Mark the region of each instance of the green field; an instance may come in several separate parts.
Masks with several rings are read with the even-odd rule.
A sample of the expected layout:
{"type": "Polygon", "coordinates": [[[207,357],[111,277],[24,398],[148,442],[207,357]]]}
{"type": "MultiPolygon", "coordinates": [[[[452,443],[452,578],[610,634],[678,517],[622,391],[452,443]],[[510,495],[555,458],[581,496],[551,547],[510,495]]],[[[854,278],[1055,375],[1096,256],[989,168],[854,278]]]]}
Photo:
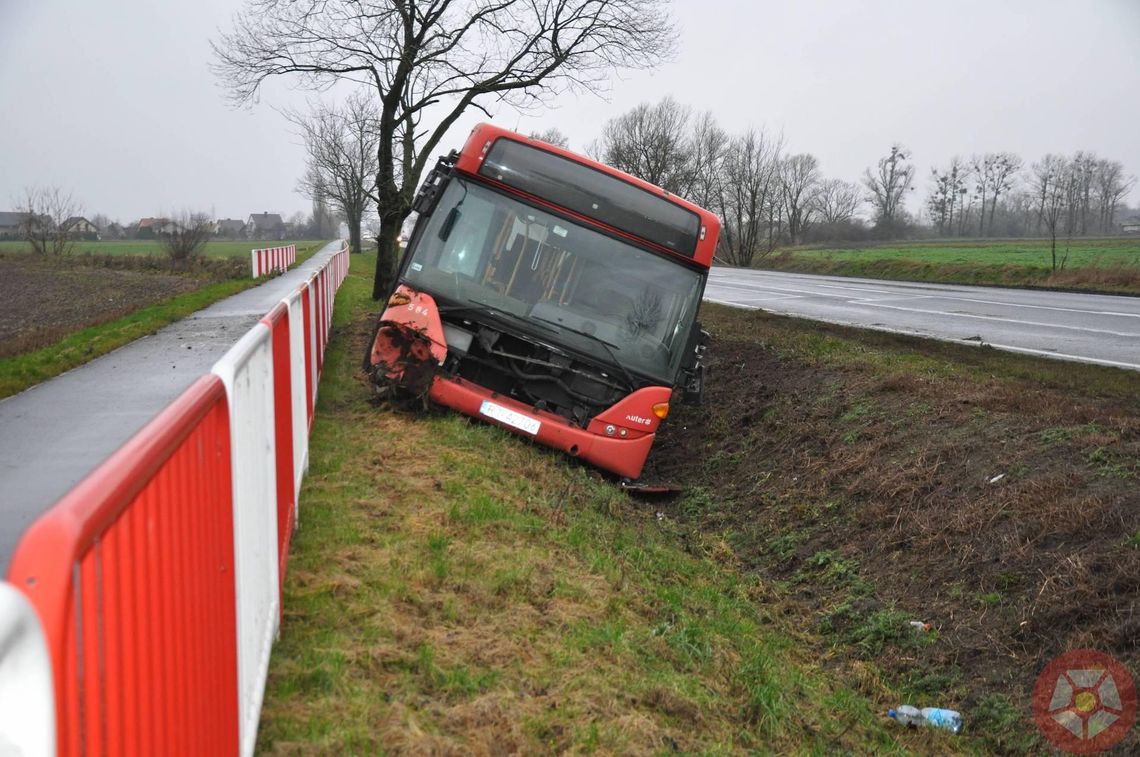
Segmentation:
{"type": "MultiPolygon", "coordinates": [[[[120,241],[77,241],[72,254],[115,255],[166,255],[159,240],[122,240],[120,241]]],[[[241,257],[248,258],[252,249],[297,244],[299,248],[306,242],[280,241],[236,240],[238,241],[212,241],[206,244],[206,255],[210,257],[241,257]]],[[[17,252],[31,252],[29,245],[21,241],[0,241],[0,253],[17,252]]]]}
{"type": "MultiPolygon", "coordinates": [[[[803,248],[792,251],[795,256],[811,259],[864,261],[871,260],[899,260],[958,265],[1015,265],[1021,267],[1051,269],[1050,243],[1046,240],[1012,240],[1014,241],[924,242],[895,243],[863,248],[827,248],[817,249],[803,248]]],[[[1140,266],[1140,239],[1075,240],[1070,246],[1067,267],[1079,268],[1090,266],[1140,266]]],[[[1058,241],[1058,259],[1064,256],[1065,245],[1063,241],[1058,241]]]]}
{"type": "Polygon", "coordinates": [[[901,242],[833,247],[805,247],[787,248],[756,262],[755,267],[776,270],[889,279],[979,284],[1019,285],[1129,292],[1140,292],[1140,238],[1076,239],[1070,245],[1058,239],[1057,252],[1058,268],[1067,254],[1063,270],[1053,271],[1049,240],[966,240],[919,242],[901,242]]]}

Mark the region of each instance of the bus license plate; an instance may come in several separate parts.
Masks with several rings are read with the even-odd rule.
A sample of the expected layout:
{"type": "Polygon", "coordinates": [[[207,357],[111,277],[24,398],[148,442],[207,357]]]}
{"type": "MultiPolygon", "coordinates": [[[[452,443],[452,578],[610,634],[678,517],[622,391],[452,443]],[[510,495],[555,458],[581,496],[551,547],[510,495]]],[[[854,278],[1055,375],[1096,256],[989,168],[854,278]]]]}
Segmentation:
{"type": "Polygon", "coordinates": [[[541,422],[505,407],[489,401],[483,401],[480,408],[480,414],[512,427],[533,435],[537,434],[541,426],[541,422]]]}

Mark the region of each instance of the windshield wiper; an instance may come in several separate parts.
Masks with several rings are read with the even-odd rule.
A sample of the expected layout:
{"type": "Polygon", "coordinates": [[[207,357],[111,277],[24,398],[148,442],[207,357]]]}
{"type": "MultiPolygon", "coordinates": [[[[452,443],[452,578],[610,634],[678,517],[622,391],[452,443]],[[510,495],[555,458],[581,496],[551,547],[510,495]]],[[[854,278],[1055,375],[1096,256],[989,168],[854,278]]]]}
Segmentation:
{"type": "Polygon", "coordinates": [[[533,323],[535,319],[517,315],[506,310],[477,300],[469,300],[467,304],[461,304],[437,306],[438,312],[470,312],[486,314],[522,324],[535,325],[550,334],[559,334],[557,330],[546,325],[533,323]]]}
{"type": "Polygon", "coordinates": [[[600,344],[604,349],[612,362],[622,373],[629,384],[631,390],[637,386],[637,382],[629,371],[618,359],[614,351],[618,346],[593,334],[566,325],[558,322],[532,315],[529,319],[552,325],[564,330],[586,338],[600,344]]]}
{"type": "Polygon", "coordinates": [[[562,331],[567,331],[600,344],[613,364],[621,371],[631,390],[635,388],[638,383],[633,376],[618,359],[614,350],[617,346],[593,334],[547,319],[534,316],[519,316],[503,309],[478,300],[469,300],[467,304],[461,304],[438,306],[438,312],[466,311],[486,313],[494,316],[505,317],[525,325],[532,325],[552,334],[558,334],[562,331]]]}

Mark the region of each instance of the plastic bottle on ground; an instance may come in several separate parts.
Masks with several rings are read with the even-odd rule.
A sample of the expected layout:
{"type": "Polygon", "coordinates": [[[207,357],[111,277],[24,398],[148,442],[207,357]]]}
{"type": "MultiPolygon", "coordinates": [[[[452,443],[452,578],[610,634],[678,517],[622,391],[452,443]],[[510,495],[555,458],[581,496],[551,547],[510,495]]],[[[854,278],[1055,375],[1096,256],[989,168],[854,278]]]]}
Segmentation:
{"type": "Polygon", "coordinates": [[[905,725],[916,726],[926,726],[940,728],[956,733],[960,732],[962,725],[961,713],[947,709],[928,707],[920,709],[908,705],[904,705],[888,711],[888,716],[905,725]]]}

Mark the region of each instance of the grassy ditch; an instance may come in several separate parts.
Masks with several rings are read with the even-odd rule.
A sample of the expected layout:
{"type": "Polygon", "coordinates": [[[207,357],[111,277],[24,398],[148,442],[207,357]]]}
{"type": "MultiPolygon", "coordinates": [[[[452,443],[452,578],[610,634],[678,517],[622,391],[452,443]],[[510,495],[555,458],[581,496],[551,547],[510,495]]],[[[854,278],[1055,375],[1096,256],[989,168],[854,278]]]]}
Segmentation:
{"type": "MultiPolygon", "coordinates": [[[[139,308],[133,300],[116,304],[110,294],[123,294],[121,278],[144,279],[138,291],[148,295],[147,274],[132,270],[117,277],[118,271],[91,270],[80,267],[63,271],[48,269],[34,272],[45,279],[41,288],[32,277],[24,276],[0,287],[13,286],[0,310],[11,309],[6,326],[15,324],[18,318],[26,325],[23,330],[17,329],[4,349],[9,355],[0,359],[0,398],[8,397],[151,333],[217,301],[261,283],[250,278],[235,278],[219,281],[197,276],[176,277],[167,273],[155,277],[156,282],[178,279],[178,286],[193,289],[139,308]],[[74,292],[56,287],[64,277],[76,278],[77,288],[74,292]],[[44,290],[50,290],[54,296],[39,296],[44,290]]],[[[313,243],[298,251],[299,263],[323,247],[322,243],[313,243]]]]}
{"type": "Polygon", "coordinates": [[[898,280],[1076,289],[1140,294],[1140,240],[1123,238],[1098,240],[1074,240],[1067,248],[1063,239],[1058,242],[1057,257],[1059,262],[1067,255],[1064,269],[1053,273],[1049,241],[1039,240],[965,240],[957,241],[885,243],[833,248],[802,247],[785,249],[756,263],[756,267],[773,270],[898,280]]]}
{"type": "Polygon", "coordinates": [[[744,567],[720,531],[694,532],[653,506],[628,498],[598,474],[492,427],[450,413],[397,411],[374,405],[357,366],[376,306],[369,300],[372,258],[357,256],[339,296],[310,449],[310,468],[301,497],[300,528],[292,545],[281,635],[272,659],[258,746],[263,752],[476,754],[570,752],[628,753],[849,752],[859,753],[942,752],[974,746],[971,737],[897,729],[881,715],[898,697],[870,666],[837,669],[816,652],[822,642],[797,604],[787,602],[766,579],[744,567]]]}
{"type": "MultiPolygon", "coordinates": [[[[1090,647],[1113,655],[1133,671],[1140,671],[1140,547],[1140,373],[1067,363],[713,306],[702,311],[713,338],[706,404],[674,412],[651,458],[651,475],[688,486],[687,496],[662,510],[690,535],[719,534],[747,572],[761,578],[819,640],[818,654],[837,670],[878,677],[910,703],[958,708],[986,751],[1023,754],[1044,751],[1030,713],[1029,696],[1038,673],[1051,658],[1071,648],[1090,647]],[[911,620],[932,624],[929,632],[913,629],[911,620]]],[[[1133,730],[1129,747],[1140,748],[1133,730]]]]}

